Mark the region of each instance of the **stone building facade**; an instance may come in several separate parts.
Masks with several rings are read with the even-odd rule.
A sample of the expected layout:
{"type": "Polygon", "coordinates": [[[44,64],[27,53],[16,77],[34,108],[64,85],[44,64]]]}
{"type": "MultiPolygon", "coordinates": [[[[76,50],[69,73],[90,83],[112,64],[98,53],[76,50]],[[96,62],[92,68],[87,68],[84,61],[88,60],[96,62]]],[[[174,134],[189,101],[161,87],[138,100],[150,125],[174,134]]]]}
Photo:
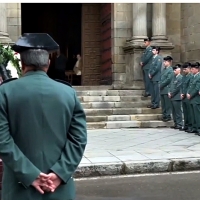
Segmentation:
{"type": "MultiPolygon", "coordinates": [[[[115,88],[122,89],[129,88],[143,88],[142,76],[139,64],[139,58],[144,48],[143,43],[144,37],[151,36],[153,40],[153,44],[161,46],[161,55],[171,54],[174,58],[174,63],[182,63],[186,61],[199,61],[200,49],[200,19],[197,14],[200,8],[200,4],[190,3],[154,3],[150,4],[146,3],[133,3],[95,4],[86,4],[82,3],[82,46],[83,68],[82,85],[111,85],[115,88]]],[[[21,28],[24,24],[21,24],[21,3],[0,3],[0,42],[15,42],[21,34],[21,28]]]]}

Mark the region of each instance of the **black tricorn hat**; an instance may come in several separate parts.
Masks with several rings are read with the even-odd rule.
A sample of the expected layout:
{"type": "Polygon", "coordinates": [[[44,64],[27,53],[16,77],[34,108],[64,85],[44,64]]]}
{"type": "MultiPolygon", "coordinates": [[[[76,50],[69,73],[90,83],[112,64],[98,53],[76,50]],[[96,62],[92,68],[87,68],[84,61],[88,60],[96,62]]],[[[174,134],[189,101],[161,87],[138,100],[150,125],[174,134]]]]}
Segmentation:
{"type": "Polygon", "coordinates": [[[47,51],[51,53],[52,52],[57,51],[59,48],[59,46],[53,39],[49,34],[45,33],[24,33],[12,47],[12,49],[16,52],[20,53],[27,50],[32,49],[42,49],[47,51]]]}
{"type": "Polygon", "coordinates": [[[172,61],[174,59],[170,56],[167,56],[162,59],[165,61],[172,61]]]}

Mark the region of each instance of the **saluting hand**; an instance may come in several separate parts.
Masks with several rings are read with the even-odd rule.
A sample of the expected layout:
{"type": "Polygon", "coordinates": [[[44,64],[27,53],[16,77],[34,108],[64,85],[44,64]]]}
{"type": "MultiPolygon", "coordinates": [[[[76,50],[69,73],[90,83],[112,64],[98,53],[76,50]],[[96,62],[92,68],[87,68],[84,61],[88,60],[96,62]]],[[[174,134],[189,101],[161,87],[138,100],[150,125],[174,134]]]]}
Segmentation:
{"type": "Polygon", "coordinates": [[[169,93],[168,92],[168,97],[171,98],[171,94],[169,93]]]}

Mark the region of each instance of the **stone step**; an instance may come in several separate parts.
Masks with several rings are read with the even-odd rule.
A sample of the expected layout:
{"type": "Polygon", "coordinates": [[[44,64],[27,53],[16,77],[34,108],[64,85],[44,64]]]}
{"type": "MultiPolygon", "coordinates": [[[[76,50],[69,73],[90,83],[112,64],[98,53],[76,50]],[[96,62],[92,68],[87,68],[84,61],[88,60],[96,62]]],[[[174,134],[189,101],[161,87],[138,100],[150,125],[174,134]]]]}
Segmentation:
{"type": "Polygon", "coordinates": [[[129,96],[142,95],[144,91],[142,90],[78,90],[76,92],[78,97],[79,96],[129,96]]]}
{"type": "Polygon", "coordinates": [[[147,101],[133,102],[127,102],[129,103],[125,102],[92,102],[82,103],[83,108],[85,109],[94,108],[92,109],[101,108],[142,108],[147,107],[150,103],[150,102],[146,100],[147,101]]]}
{"type": "Polygon", "coordinates": [[[147,98],[139,96],[80,96],[77,98],[81,101],[80,102],[108,102],[136,102],[147,101],[147,99],[150,103],[150,97],[147,98]]]}
{"type": "Polygon", "coordinates": [[[106,116],[86,116],[87,123],[88,122],[103,122],[108,121],[107,118],[108,120],[108,116],[104,115],[106,116]]]}
{"type": "Polygon", "coordinates": [[[77,91],[92,90],[112,90],[113,88],[113,86],[112,85],[106,86],[108,85],[101,85],[99,86],[73,86],[73,88],[77,91]]]}
{"type": "Polygon", "coordinates": [[[87,124],[87,128],[90,129],[112,129],[129,128],[154,128],[169,127],[173,125],[173,123],[172,121],[168,122],[166,122],[155,120],[151,120],[153,121],[119,121],[101,122],[88,122],[87,124]]]}
{"type": "Polygon", "coordinates": [[[106,122],[88,122],[87,125],[87,129],[105,129],[106,127],[106,122]]]}
{"type": "Polygon", "coordinates": [[[156,109],[142,108],[115,108],[111,109],[109,108],[107,109],[84,109],[85,112],[87,116],[97,116],[114,115],[123,115],[140,114],[161,114],[161,110],[160,108],[156,109]]]}
{"type": "Polygon", "coordinates": [[[162,114],[139,114],[135,115],[118,115],[102,116],[86,116],[87,122],[99,122],[116,121],[146,121],[157,120],[161,120],[162,118],[162,114]]]}
{"type": "MultiPolygon", "coordinates": [[[[161,120],[162,118],[162,114],[138,114],[136,115],[131,115],[130,118],[131,116],[131,121],[136,121],[134,120],[141,121],[146,121],[157,120],[161,120]]],[[[110,119],[109,121],[111,121],[110,119]]]]}

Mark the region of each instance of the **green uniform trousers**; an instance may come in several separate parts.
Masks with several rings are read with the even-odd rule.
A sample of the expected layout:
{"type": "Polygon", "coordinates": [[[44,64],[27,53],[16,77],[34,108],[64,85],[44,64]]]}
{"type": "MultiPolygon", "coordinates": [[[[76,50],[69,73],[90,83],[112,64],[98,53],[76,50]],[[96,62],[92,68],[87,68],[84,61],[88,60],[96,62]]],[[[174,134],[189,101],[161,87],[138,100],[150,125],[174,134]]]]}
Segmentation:
{"type": "Polygon", "coordinates": [[[160,94],[159,81],[151,81],[152,89],[151,100],[151,104],[155,107],[160,107],[160,94]]]}
{"type": "Polygon", "coordinates": [[[182,101],[182,105],[184,118],[184,128],[189,129],[187,130],[191,130],[192,128],[192,118],[191,111],[192,113],[191,109],[192,109],[190,104],[188,100],[184,100],[186,101],[182,101]]]}
{"type": "Polygon", "coordinates": [[[171,111],[172,113],[171,106],[171,100],[169,99],[167,94],[161,94],[161,104],[163,119],[171,119],[171,111]]]}
{"type": "Polygon", "coordinates": [[[179,100],[171,100],[172,108],[172,114],[174,122],[174,125],[181,128],[183,125],[182,113],[181,104],[182,106],[181,102],[183,101],[179,100]]]}
{"type": "Polygon", "coordinates": [[[143,69],[144,84],[145,88],[145,93],[147,94],[151,94],[152,90],[151,86],[152,87],[151,81],[149,77],[149,69],[143,69]]]}
{"type": "Polygon", "coordinates": [[[192,121],[192,130],[199,132],[200,132],[200,104],[190,104],[192,109],[191,108],[192,113],[191,111],[192,121]]]}

